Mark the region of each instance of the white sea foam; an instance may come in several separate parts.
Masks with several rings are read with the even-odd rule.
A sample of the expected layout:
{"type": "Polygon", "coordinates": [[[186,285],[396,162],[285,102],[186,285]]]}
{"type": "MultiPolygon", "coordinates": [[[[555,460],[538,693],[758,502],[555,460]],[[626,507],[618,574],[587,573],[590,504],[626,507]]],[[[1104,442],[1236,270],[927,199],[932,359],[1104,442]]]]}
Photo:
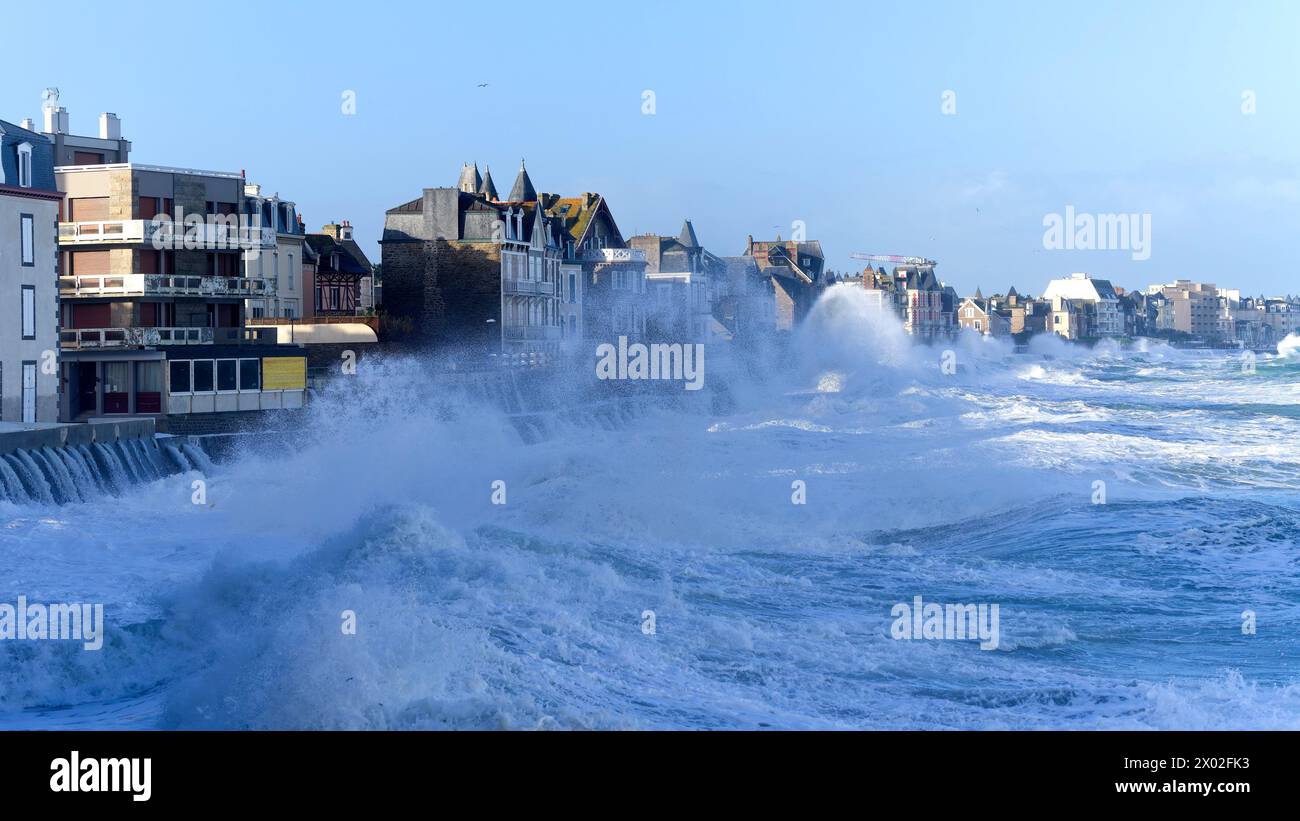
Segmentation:
{"type": "Polygon", "coordinates": [[[287,451],[250,449],[209,477],[208,507],[191,505],[188,474],[148,483],[119,498],[53,508],[0,505],[0,576],[31,597],[106,601],[108,644],[99,654],[0,645],[0,724],[7,726],[332,727],[1295,727],[1300,711],[1293,678],[1274,661],[1297,650],[1293,630],[1239,636],[1242,608],[1282,618],[1295,577],[1298,418],[1282,412],[1295,387],[1285,379],[1244,381],[1228,356],[1156,346],[1092,350],[1040,337],[1021,355],[1007,342],[973,337],[915,346],[893,319],[874,315],[859,288],[828,291],[792,342],[789,368],[776,355],[750,375],[711,369],[709,388],[724,380],[735,407],[721,417],[700,405],[575,401],[561,408],[511,407],[437,381],[421,358],[368,358],[357,376],[337,382],[311,406],[313,438],[287,451]],[[920,594],[933,601],[1000,602],[1006,639],[996,654],[955,642],[893,642],[888,635],[890,606],[920,594]],[[533,437],[521,435],[522,410],[538,410],[533,437]],[[343,610],[357,613],[355,637],[339,629],[343,610]],[[1094,480],[1107,481],[1108,503],[1092,504],[1094,480]],[[506,482],[508,503],[492,505],[493,481],[506,482]],[[957,373],[941,370],[943,351],[956,352],[957,373]],[[792,503],[794,480],[806,483],[806,504],[792,503]],[[654,611],[655,632],[644,633],[644,611],[654,611]]]}

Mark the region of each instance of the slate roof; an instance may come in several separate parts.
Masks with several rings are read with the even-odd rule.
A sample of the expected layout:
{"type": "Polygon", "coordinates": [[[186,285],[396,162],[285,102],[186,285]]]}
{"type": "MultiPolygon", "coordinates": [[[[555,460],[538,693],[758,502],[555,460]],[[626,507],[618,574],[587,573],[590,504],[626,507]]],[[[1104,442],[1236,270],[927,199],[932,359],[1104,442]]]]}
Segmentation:
{"type": "Polygon", "coordinates": [[[328,234],[308,234],[305,240],[318,257],[318,272],[323,273],[343,273],[364,276],[372,275],[372,266],[359,245],[353,240],[337,241],[328,234]],[[332,254],[339,251],[339,270],[335,271],[331,266],[332,254]]]}
{"type": "Polygon", "coordinates": [[[485,166],[485,169],[480,188],[478,189],[478,193],[482,194],[490,200],[498,200],[499,196],[490,174],[490,168],[485,166]]]}
{"type": "Polygon", "coordinates": [[[537,193],[527,173],[523,160],[521,160],[520,168],[516,179],[510,193],[509,200],[513,202],[524,202],[537,200],[537,193]]]}

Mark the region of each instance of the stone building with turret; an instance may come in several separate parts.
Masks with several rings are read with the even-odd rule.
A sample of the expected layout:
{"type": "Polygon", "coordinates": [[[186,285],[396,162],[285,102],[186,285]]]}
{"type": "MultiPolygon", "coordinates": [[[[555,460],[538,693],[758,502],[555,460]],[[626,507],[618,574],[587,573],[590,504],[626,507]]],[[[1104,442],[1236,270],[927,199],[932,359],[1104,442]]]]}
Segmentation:
{"type": "Polygon", "coordinates": [[[400,342],[458,349],[475,354],[517,358],[521,362],[538,363],[559,352],[564,342],[581,334],[576,322],[578,300],[570,291],[582,285],[575,275],[571,285],[565,274],[566,262],[572,263],[575,251],[559,217],[548,214],[522,162],[508,200],[500,200],[489,172],[481,177],[476,164],[463,166],[456,187],[425,188],[420,197],[387,211],[381,249],[388,337],[400,342]]]}

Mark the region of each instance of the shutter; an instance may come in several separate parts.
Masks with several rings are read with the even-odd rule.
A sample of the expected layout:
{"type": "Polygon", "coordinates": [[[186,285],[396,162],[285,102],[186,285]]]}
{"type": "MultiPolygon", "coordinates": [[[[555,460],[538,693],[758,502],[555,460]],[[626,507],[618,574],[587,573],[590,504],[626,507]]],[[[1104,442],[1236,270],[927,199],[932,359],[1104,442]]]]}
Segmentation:
{"type": "Polygon", "coordinates": [[[109,197],[84,197],[82,198],[70,198],[68,202],[69,206],[69,220],[75,222],[101,221],[109,219],[109,197]]]}
{"type": "Polygon", "coordinates": [[[83,250],[69,251],[69,274],[76,275],[105,276],[109,274],[109,258],[110,252],[106,250],[91,251],[83,250]]]}

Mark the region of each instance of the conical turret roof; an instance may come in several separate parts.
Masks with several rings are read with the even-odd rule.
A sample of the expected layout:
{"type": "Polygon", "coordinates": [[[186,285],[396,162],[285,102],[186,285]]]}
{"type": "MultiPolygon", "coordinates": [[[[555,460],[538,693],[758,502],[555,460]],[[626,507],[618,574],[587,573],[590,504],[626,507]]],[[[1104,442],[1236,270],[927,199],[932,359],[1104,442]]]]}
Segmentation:
{"type": "Polygon", "coordinates": [[[522,202],[535,201],[537,198],[537,194],[526,170],[523,159],[521,163],[517,177],[511,190],[509,201],[516,202],[522,202]]]}

